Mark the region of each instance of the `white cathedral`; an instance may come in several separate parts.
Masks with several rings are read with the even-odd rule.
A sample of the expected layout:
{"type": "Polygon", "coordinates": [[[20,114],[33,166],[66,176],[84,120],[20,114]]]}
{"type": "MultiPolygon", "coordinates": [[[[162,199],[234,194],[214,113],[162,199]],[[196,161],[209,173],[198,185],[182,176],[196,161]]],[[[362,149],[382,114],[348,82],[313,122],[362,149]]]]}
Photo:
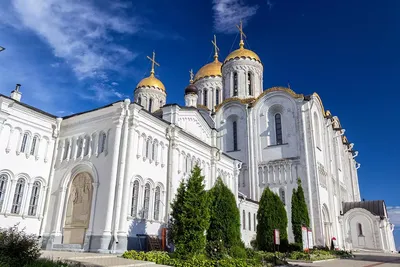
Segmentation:
{"type": "Polygon", "coordinates": [[[141,241],[144,235],[157,236],[162,239],[171,211],[170,204],[182,179],[187,179],[196,163],[205,177],[206,189],[210,189],[219,176],[234,193],[241,216],[242,240],[248,247],[256,235],[258,202],[266,186],[280,196],[287,210],[289,242],[294,242],[291,224],[291,197],[298,178],[302,181],[308,206],[314,246],[330,246],[335,238],[340,249],[361,249],[388,252],[395,251],[393,230],[383,201],[361,201],[357,173],[359,166],[355,159],[358,153],[344,135],[345,131],[338,118],[325,109],[318,94],[306,95],[295,93],[291,88],[275,87],[263,90],[263,65],[257,53],[245,48],[242,36],[238,49],[229,54],[223,62],[219,61],[216,41],[214,60],[199,70],[185,90],[185,106],[166,104],[167,89],[155,75],[154,68],[156,64],[153,53],[151,74],[139,82],[134,91],[134,102],[126,99],[92,110],[64,117],[57,117],[21,102],[20,84],[11,92],[11,96],[0,95],[0,227],[18,226],[39,237],[44,249],[104,252],[122,252],[128,249],[143,249],[141,241]]]}

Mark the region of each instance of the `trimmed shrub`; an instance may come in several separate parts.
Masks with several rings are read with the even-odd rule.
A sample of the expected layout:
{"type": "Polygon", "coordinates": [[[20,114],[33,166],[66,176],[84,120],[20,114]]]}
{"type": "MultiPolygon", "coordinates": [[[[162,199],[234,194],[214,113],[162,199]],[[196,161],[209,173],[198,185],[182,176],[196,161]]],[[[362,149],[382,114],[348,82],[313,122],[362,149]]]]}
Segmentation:
{"type": "Polygon", "coordinates": [[[4,265],[10,267],[18,266],[23,266],[27,264],[31,263],[38,259],[40,255],[40,250],[37,237],[33,235],[26,234],[23,230],[18,229],[17,225],[16,225],[7,229],[3,228],[0,229],[0,266],[4,265]]]}
{"type": "Polygon", "coordinates": [[[183,236],[184,232],[184,202],[186,191],[186,185],[184,181],[185,180],[181,180],[180,185],[177,190],[177,193],[172,203],[171,204],[171,216],[169,226],[168,237],[174,244],[178,244],[179,240],[180,237],[183,236]]]}
{"type": "Polygon", "coordinates": [[[216,260],[221,259],[227,256],[228,253],[222,241],[209,241],[208,243],[207,241],[206,251],[207,255],[210,259],[214,259],[216,260]]]}
{"type": "Polygon", "coordinates": [[[247,252],[245,248],[243,246],[235,245],[236,246],[232,246],[229,250],[229,255],[232,257],[236,259],[246,259],[247,257],[247,252]]]}
{"type": "Polygon", "coordinates": [[[294,234],[295,243],[302,243],[302,234],[301,227],[304,225],[308,227],[309,227],[310,224],[308,211],[307,206],[304,195],[304,192],[301,184],[301,180],[299,178],[297,181],[298,186],[297,189],[293,189],[292,200],[291,199],[292,214],[291,218],[293,234],[294,234]]]}
{"type": "Polygon", "coordinates": [[[220,241],[221,239],[224,246],[229,249],[231,246],[241,245],[240,219],[240,213],[237,207],[235,197],[229,188],[225,185],[220,177],[219,177],[213,187],[209,192],[210,200],[210,225],[207,234],[207,242],[220,241]]]}
{"type": "Polygon", "coordinates": [[[278,195],[274,193],[267,187],[263,192],[260,201],[257,216],[258,223],[257,228],[256,240],[258,249],[266,251],[274,251],[273,236],[273,229],[279,229],[280,233],[280,240],[281,244],[287,244],[287,223],[288,223],[286,211],[284,205],[278,195]]]}

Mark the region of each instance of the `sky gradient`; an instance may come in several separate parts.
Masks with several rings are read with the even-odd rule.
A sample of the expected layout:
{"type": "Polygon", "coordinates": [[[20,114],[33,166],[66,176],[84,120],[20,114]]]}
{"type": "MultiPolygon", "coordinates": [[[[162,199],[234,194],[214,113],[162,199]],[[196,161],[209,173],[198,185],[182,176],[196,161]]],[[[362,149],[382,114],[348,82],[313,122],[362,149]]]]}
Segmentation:
{"type": "MultiPolygon", "coordinates": [[[[264,66],[264,89],[276,86],[285,86],[289,83],[295,92],[305,94],[316,92],[321,96],[324,106],[339,118],[349,140],[360,153],[356,160],[362,165],[359,171],[359,181],[362,198],[367,200],[384,199],[391,214],[391,221],[400,226],[400,187],[398,167],[400,146],[397,139],[400,120],[395,110],[400,94],[398,90],[400,67],[400,1],[341,0],[333,1],[310,0],[306,1],[290,0],[236,0],[114,1],[72,1],[44,0],[39,2],[34,0],[4,0],[0,12],[0,45],[7,49],[0,53],[0,93],[8,95],[17,82],[22,84],[22,101],[59,116],[63,116],[98,107],[123,98],[132,98],[135,85],[150,72],[150,62],[145,58],[155,50],[157,62],[161,65],[156,71],[156,75],[166,86],[168,103],[184,104],[183,91],[189,80],[189,71],[192,67],[194,72],[212,60],[213,50],[211,42],[213,34],[217,35],[221,61],[233,50],[238,47],[238,37],[235,25],[242,19],[247,37],[246,47],[255,51],[260,57],[264,66]]],[[[397,240],[396,246],[400,249],[400,227],[396,227],[395,233],[397,240]]]]}

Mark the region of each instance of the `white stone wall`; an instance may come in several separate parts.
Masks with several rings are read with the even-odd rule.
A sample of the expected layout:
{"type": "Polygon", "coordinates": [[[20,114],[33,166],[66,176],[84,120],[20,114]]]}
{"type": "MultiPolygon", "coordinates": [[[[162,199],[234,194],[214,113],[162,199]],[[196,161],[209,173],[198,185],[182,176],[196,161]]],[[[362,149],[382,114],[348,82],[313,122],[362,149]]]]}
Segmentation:
{"type": "Polygon", "coordinates": [[[246,247],[251,247],[251,241],[256,239],[256,231],[258,222],[257,219],[258,204],[242,198],[239,198],[239,207],[241,223],[241,234],[242,240],[244,243],[246,247]]]}
{"type": "Polygon", "coordinates": [[[244,98],[249,98],[256,97],[262,93],[263,89],[263,67],[261,63],[253,59],[244,58],[240,58],[231,60],[223,64],[222,68],[223,82],[224,86],[223,91],[223,98],[225,99],[233,97],[244,98]],[[234,93],[234,78],[235,72],[237,75],[237,94],[234,93]],[[249,91],[248,77],[249,73],[251,77],[251,88],[249,91]]]}
{"type": "Polygon", "coordinates": [[[4,180],[0,212],[0,227],[9,227],[18,224],[20,229],[25,228],[28,233],[38,234],[42,223],[42,216],[45,205],[45,198],[48,185],[55,139],[56,134],[56,121],[55,117],[38,112],[26,107],[11,99],[0,96],[0,175],[4,180]],[[35,188],[38,190],[37,194],[38,199],[32,203],[32,197],[37,196],[34,192],[35,188]],[[19,195],[18,199],[15,194],[19,195]]]}
{"type": "Polygon", "coordinates": [[[198,80],[194,83],[197,88],[198,88],[198,96],[197,103],[200,105],[206,106],[209,110],[213,110],[212,109],[223,101],[222,78],[218,76],[212,76],[214,77],[209,76],[211,77],[205,77],[198,80]]]}

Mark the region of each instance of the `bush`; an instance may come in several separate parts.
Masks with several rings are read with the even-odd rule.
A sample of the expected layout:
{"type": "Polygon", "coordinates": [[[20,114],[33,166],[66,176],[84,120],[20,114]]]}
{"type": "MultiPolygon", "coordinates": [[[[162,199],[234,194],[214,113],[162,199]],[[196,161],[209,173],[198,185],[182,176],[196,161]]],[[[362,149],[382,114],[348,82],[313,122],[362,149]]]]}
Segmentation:
{"type": "Polygon", "coordinates": [[[288,247],[287,251],[290,252],[299,251],[303,251],[303,244],[301,243],[290,243],[288,246],[288,247]]]}
{"type": "Polygon", "coordinates": [[[163,252],[146,252],[148,253],[132,251],[128,251],[121,255],[125,258],[136,260],[145,260],[152,259],[156,264],[160,264],[173,266],[178,267],[241,267],[262,267],[261,262],[256,259],[248,259],[250,260],[242,259],[237,259],[229,258],[217,260],[208,259],[201,255],[195,256],[185,260],[177,258],[171,258],[167,253],[163,252]]]}
{"type": "Polygon", "coordinates": [[[19,267],[33,262],[39,258],[40,254],[40,250],[37,237],[34,235],[30,235],[26,234],[23,230],[18,229],[17,225],[14,226],[7,229],[0,228],[0,265],[5,263],[5,266],[12,267],[16,266],[19,267]]]}
{"type": "Polygon", "coordinates": [[[246,259],[247,257],[247,252],[245,248],[241,246],[236,245],[236,246],[231,247],[229,250],[229,255],[234,258],[237,259],[246,259]]]}
{"type": "Polygon", "coordinates": [[[222,241],[209,241],[206,246],[206,250],[207,256],[211,259],[220,259],[224,258],[227,254],[227,251],[222,241]]]}
{"type": "Polygon", "coordinates": [[[303,225],[309,227],[310,222],[309,217],[307,205],[305,200],[304,193],[301,183],[301,179],[298,179],[297,182],[298,185],[297,190],[293,188],[292,201],[291,199],[292,210],[292,214],[291,218],[293,234],[294,234],[295,243],[301,243],[302,241],[302,229],[301,229],[303,225]]]}

